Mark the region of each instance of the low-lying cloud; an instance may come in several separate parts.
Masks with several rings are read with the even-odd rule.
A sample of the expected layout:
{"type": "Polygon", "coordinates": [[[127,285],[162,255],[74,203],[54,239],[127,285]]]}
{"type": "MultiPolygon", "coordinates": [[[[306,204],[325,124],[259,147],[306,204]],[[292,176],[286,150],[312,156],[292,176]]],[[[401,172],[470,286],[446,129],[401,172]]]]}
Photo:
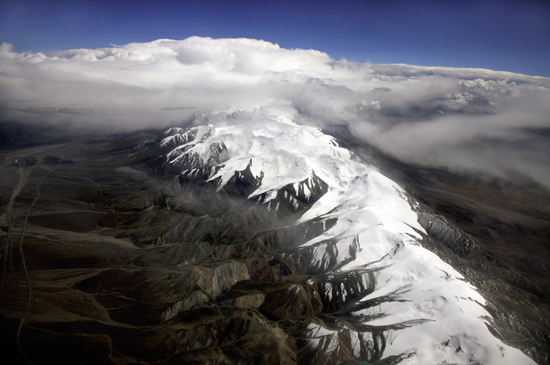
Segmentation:
{"type": "Polygon", "coordinates": [[[285,49],[268,42],[246,39],[216,39],[192,37],[181,41],[164,40],[98,49],[80,49],[55,52],[51,54],[14,52],[10,44],[0,45],[0,119],[7,121],[68,125],[78,128],[124,130],[155,127],[162,128],[194,119],[198,115],[273,107],[280,112],[295,116],[298,122],[312,124],[347,123],[355,134],[385,151],[405,161],[463,171],[481,171],[501,177],[526,176],[550,188],[550,79],[489,70],[397,65],[375,65],[333,60],[326,54],[315,50],[285,49]]]}

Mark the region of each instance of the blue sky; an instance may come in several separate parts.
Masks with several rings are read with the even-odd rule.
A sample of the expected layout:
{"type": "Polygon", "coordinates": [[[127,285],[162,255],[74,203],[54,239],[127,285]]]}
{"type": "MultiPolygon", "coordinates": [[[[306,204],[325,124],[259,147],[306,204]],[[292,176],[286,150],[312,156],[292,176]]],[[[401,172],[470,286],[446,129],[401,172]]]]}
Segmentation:
{"type": "Polygon", "coordinates": [[[124,44],[132,42],[146,42],[161,38],[182,39],[195,35],[222,38],[242,37],[267,40],[286,48],[315,49],[326,52],[335,59],[345,58],[356,62],[399,63],[430,66],[476,67],[550,77],[550,1],[383,1],[279,1],[275,2],[202,0],[198,1],[135,1],[0,0],[0,42],[12,43],[17,51],[47,52],[62,49],[107,47],[111,44],[124,44]]]}

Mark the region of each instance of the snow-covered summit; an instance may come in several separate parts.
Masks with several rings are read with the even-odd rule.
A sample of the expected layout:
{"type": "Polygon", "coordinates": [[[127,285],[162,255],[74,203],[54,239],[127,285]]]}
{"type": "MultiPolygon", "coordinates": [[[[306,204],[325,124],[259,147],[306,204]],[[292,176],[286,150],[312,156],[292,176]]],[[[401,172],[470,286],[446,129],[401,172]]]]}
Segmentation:
{"type": "Polygon", "coordinates": [[[295,199],[295,211],[301,214],[296,224],[323,223],[323,232],[304,242],[292,255],[310,257],[309,267],[324,280],[319,285],[323,301],[337,311],[346,310],[355,322],[332,327],[324,323],[311,323],[306,330],[309,345],[322,350],[329,356],[337,350],[344,332],[349,336],[355,357],[359,358],[362,350],[378,340],[373,333],[386,333],[384,356],[401,356],[406,364],[474,363],[493,364],[529,364],[534,362],[518,350],[508,346],[492,335],[486,323],[490,315],[484,308],[485,300],[462,275],[436,255],[418,244],[426,233],[418,221],[414,200],[397,184],[381,174],[375,168],[358,162],[347,149],[340,147],[335,139],[317,128],[298,125],[287,119],[247,113],[230,116],[222,123],[198,126],[188,129],[173,128],[167,131],[160,144],[166,164],[186,178],[200,176],[213,183],[219,191],[234,178],[251,179],[253,188],[247,198],[265,205],[268,211],[277,212],[282,199],[291,207],[295,199]],[[348,286],[334,278],[353,276],[359,291],[350,291],[348,286]],[[315,198],[309,205],[298,204],[298,197],[308,200],[314,191],[315,198]],[[362,327],[376,328],[368,337],[362,327]]]}
{"type": "Polygon", "coordinates": [[[235,124],[216,127],[212,125],[195,127],[187,130],[172,128],[165,133],[165,137],[160,143],[161,148],[170,149],[165,155],[166,163],[174,167],[181,167],[181,174],[191,175],[202,169],[213,168],[208,180],[216,182],[218,189],[222,188],[236,172],[242,171],[248,168],[259,184],[257,188],[248,198],[252,199],[262,194],[271,195],[291,183],[297,192],[301,188],[307,197],[310,193],[310,188],[315,186],[320,179],[336,189],[342,181],[347,181],[353,176],[363,175],[368,171],[364,166],[351,161],[349,151],[338,146],[334,138],[324,134],[317,128],[299,126],[293,123],[265,119],[258,123],[235,124]]]}

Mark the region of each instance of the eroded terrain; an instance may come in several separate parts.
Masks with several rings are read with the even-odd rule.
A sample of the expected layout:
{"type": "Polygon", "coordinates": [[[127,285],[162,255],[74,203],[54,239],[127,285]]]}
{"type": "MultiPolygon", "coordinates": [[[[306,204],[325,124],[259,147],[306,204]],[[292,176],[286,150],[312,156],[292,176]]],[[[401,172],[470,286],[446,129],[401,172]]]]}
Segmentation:
{"type": "MultiPolygon", "coordinates": [[[[396,301],[399,293],[363,300],[376,289],[377,268],[333,275],[336,258],[315,265],[314,248],[304,249],[299,246],[329,230],[336,222],[331,220],[291,225],[302,214],[282,205],[279,215],[245,198],[254,188],[254,178],[237,175],[218,192],[214,183],[199,183],[174,175],[155,162],[161,152],[155,147],[160,135],[154,131],[126,135],[30,145],[4,150],[1,168],[1,203],[5,208],[1,218],[2,260],[1,335],[9,358],[36,363],[248,363],[342,363],[357,358],[370,363],[393,364],[415,355],[411,352],[385,357],[384,351],[392,333],[419,323],[414,321],[392,325],[368,326],[365,318],[352,317],[353,310],[375,308],[379,303],[396,301]]],[[[499,190],[488,185],[453,180],[454,176],[401,165],[386,169],[423,203],[420,221],[428,233],[422,243],[458,268],[486,294],[488,310],[496,320],[491,329],[507,343],[518,347],[542,364],[548,359],[548,218],[543,208],[546,194],[520,204],[521,196],[514,199],[486,199],[491,194],[521,194],[517,189],[499,190]],[[447,220],[459,225],[451,230],[447,220]],[[472,195],[474,190],[485,199],[472,195]]],[[[321,185],[310,200],[289,189],[304,212],[327,190],[321,185]]],[[[441,347],[456,350],[451,340],[441,347]]]]}

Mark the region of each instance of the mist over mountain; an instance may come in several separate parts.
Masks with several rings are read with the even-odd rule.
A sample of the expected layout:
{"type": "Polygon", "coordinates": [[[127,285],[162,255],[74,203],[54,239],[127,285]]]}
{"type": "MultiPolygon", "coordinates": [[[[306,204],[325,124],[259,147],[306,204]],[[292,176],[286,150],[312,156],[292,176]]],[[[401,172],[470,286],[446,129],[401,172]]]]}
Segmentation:
{"type": "Polygon", "coordinates": [[[396,65],[374,65],[332,60],[327,54],[313,50],[285,49],[269,42],[247,39],[216,39],[192,37],[181,41],[164,40],[98,49],[79,49],[55,52],[50,54],[13,52],[10,44],[3,44],[0,49],[2,72],[0,79],[1,116],[3,120],[69,125],[74,129],[129,130],[164,127],[192,120],[195,115],[259,108],[270,104],[281,105],[305,124],[322,126],[328,123],[344,123],[365,140],[401,159],[429,166],[445,167],[459,171],[476,171],[507,178],[521,175],[549,187],[548,135],[550,107],[550,79],[488,70],[396,65]]]}
{"type": "Polygon", "coordinates": [[[180,41],[165,39],[106,48],[57,51],[50,54],[14,52],[10,44],[0,45],[0,135],[2,162],[0,233],[3,241],[0,301],[3,323],[2,342],[11,344],[9,355],[35,363],[47,363],[61,350],[70,363],[292,363],[337,364],[362,360],[372,364],[474,363],[491,364],[543,364],[549,360],[550,288],[550,79],[490,70],[359,63],[333,59],[316,50],[286,49],[262,40],[191,37],[180,41]]]}

